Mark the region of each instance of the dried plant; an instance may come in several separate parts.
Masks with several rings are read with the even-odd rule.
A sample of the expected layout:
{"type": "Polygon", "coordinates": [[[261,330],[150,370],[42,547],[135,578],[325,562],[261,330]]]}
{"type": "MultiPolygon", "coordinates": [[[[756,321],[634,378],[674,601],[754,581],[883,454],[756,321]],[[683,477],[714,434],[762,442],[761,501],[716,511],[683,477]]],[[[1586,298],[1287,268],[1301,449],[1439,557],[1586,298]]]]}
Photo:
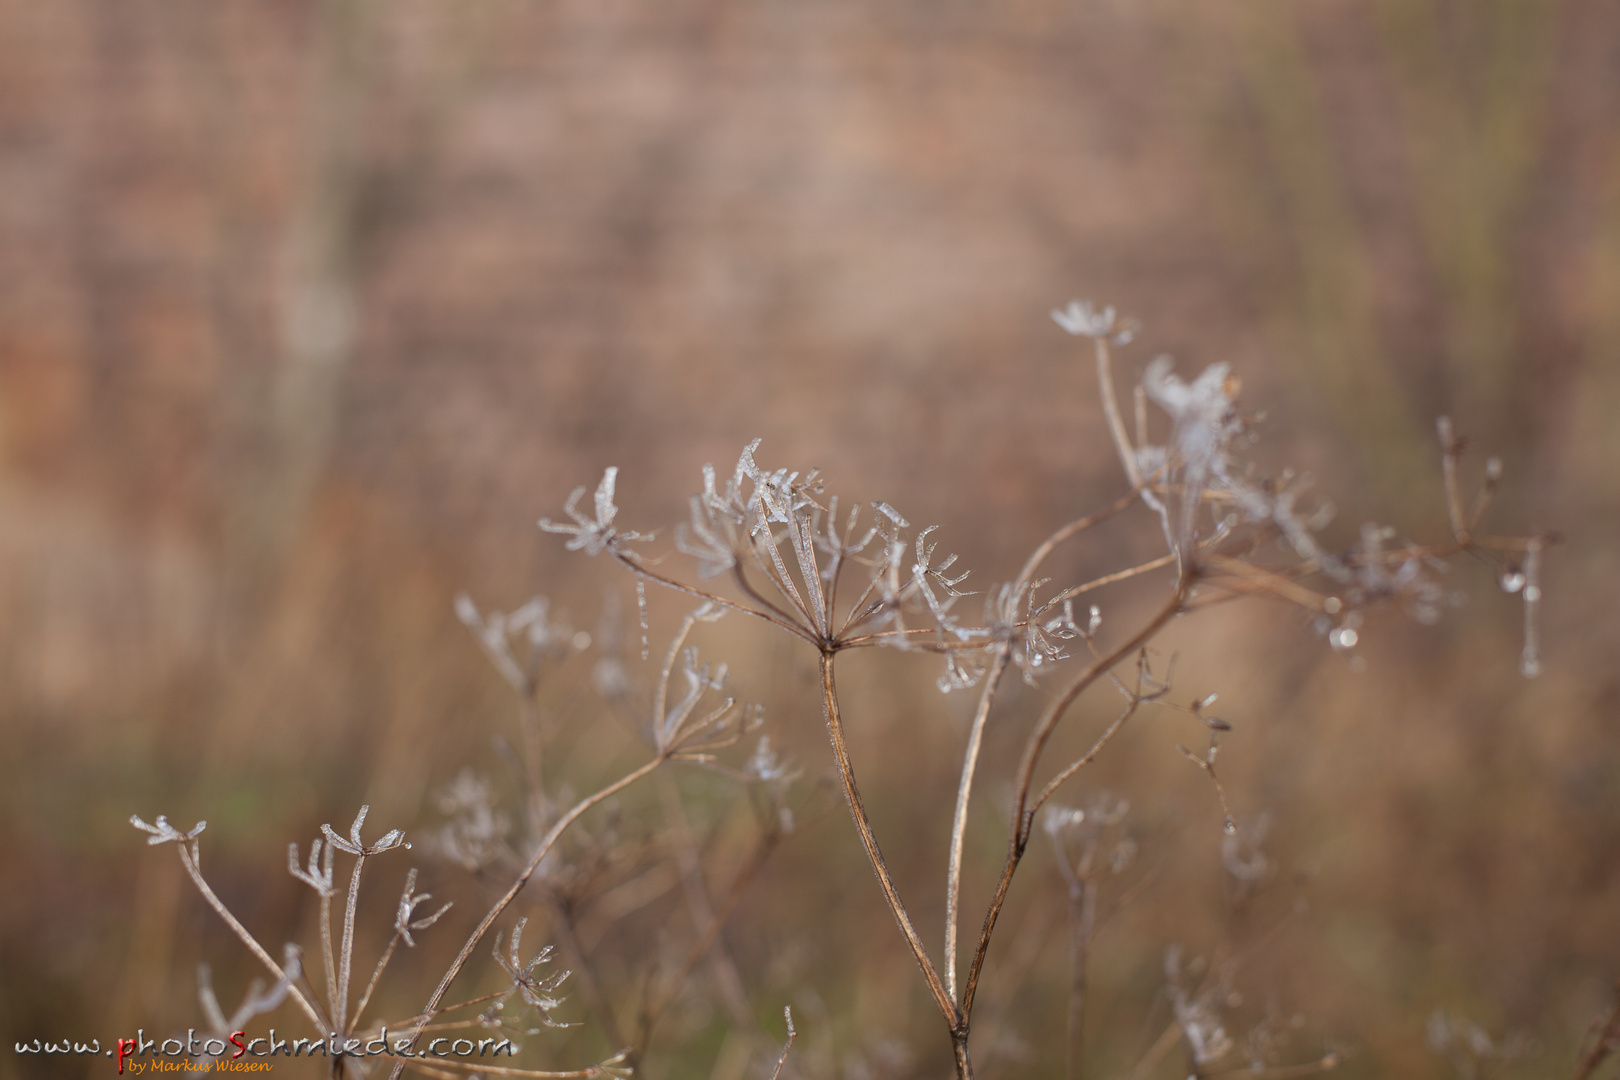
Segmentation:
{"type": "MultiPolygon", "coordinates": [[[[1235,894],[1247,895],[1267,873],[1264,817],[1240,827],[1216,771],[1220,740],[1232,725],[1208,712],[1215,695],[1176,705],[1170,671],[1154,672],[1149,645],[1174,619],[1240,598],[1265,597],[1300,608],[1332,649],[1354,660],[1370,609],[1389,605],[1431,623],[1454,598],[1439,577],[1458,555],[1482,560],[1525,607],[1523,674],[1539,673],[1540,564],[1548,537],[1502,538],[1479,530],[1502,470],[1493,458],[1472,498],[1463,493],[1460,440],[1442,418],[1439,456],[1450,536],[1422,544],[1370,523],[1346,549],[1320,539],[1332,508],[1309,497],[1307,480],[1289,471],[1267,476],[1244,456],[1254,429],[1239,407],[1240,382],[1220,363],[1186,381],[1166,356],[1151,360],[1129,398],[1133,435],[1115,387],[1111,350],[1136,334],[1113,310],[1075,301],[1052,316],[1069,333],[1089,341],[1109,436],[1125,477],[1119,498],[1047,536],[1010,580],[971,594],[956,558],[888,501],[852,507],[829,492],[817,471],[762,467],[750,442],[727,476],[708,465],[672,546],[695,562],[690,576],[672,570],[649,546],[655,535],[620,527],[615,468],[606,469],[588,504],[585,486],[567,497],[564,519],[539,521],[584,555],[606,555],[635,578],[646,653],[646,585],[662,587],[696,602],[664,652],[649,711],[636,722],[648,748],[646,761],[585,798],[571,798],[546,770],[536,696],[545,661],[591,644],[537,599],[509,614],[485,613],[463,595],[456,611],[521,703],[524,810],[515,818],[501,809],[488,783],[467,772],[441,796],[451,820],[433,846],[451,862],[478,874],[510,876],[414,1016],[392,1027],[411,1049],[450,1012],[483,1003],[488,1025],[508,1000],[526,1004],[542,1028],[571,1022],[554,1016],[571,970],[596,1024],[620,1051],[615,1058],[567,1073],[481,1068],[484,1073],[538,1076],[617,1075],[638,1066],[693,971],[706,961],[736,1029],[755,1033],[763,1066],[782,1076],[787,1059],[753,1021],[720,933],[754,874],[793,827],[785,788],[795,775],[764,739],[738,750],[761,716],[726,694],[727,666],[699,659],[697,629],[727,615],[746,617],[803,643],[815,662],[821,707],[844,800],[875,880],[941,1019],[959,1079],[974,1076],[972,1037],[976,1001],[1010,888],[1041,820],[1067,889],[1070,930],[1069,1077],[1083,1074],[1087,964],[1102,877],[1123,870],[1134,848],[1119,832],[1126,805],[1097,795],[1071,809],[1053,800],[1145,708],[1174,708],[1196,719],[1209,745],[1181,751],[1211,779],[1225,825],[1222,858],[1235,894]],[[938,809],[951,823],[942,901],[945,941],[937,953],[925,944],[868,816],[835,676],[843,653],[882,647],[936,656],[942,692],[977,690],[953,802],[938,809]],[[626,993],[638,1005],[615,1009],[581,942],[577,916],[587,897],[661,859],[674,867],[697,935],[626,993]],[[976,931],[961,931],[965,835],[986,742],[1011,670],[1044,692],[1010,776],[1006,853],[976,931]],[[679,791],[661,767],[675,762],[720,772],[745,785],[756,814],[758,842],[727,890],[711,892],[679,791]],[[1041,572],[1054,551],[1140,505],[1164,547],[1085,581],[1055,584],[1041,572]],[[494,957],[511,986],[499,995],[447,1005],[453,985],[514,902],[528,889],[548,907],[556,940],[525,961],[520,946],[525,920],[494,936],[494,957]],[[638,848],[605,824],[599,841],[579,825],[587,813],[655,775],[663,811],[659,842],[638,848]],[[1117,711],[1079,757],[1049,764],[1048,750],[1078,701],[1090,693],[1117,694],[1117,711]],[[1149,615],[1116,627],[1094,600],[1109,585],[1156,577],[1160,596],[1149,615]],[[570,967],[552,968],[555,948],[570,967]]],[[[408,875],[390,944],[351,1008],[356,899],[366,861],[406,846],[397,829],[368,845],[361,839],[364,807],[345,837],[325,826],[301,868],[294,847],[291,871],[319,897],[324,998],[307,985],[294,951],[278,963],[213,895],[198,869],[197,833],[139,822],[156,843],[173,842],[192,881],[277,981],[269,994],[249,993],[247,1015],[289,998],[318,1031],[352,1038],[393,951],[444,913],[416,917],[415,871],[408,875]],[[338,943],[331,932],[337,854],[353,859],[338,943]]],[[[1337,1050],[1298,1064],[1269,1064],[1277,1041],[1264,1020],[1241,1045],[1221,1017],[1227,978],[1211,968],[1200,982],[1171,950],[1164,970],[1173,1022],[1139,1067],[1141,1073],[1179,1040],[1197,1076],[1246,1051],[1258,1075],[1299,1075],[1335,1065],[1337,1050]]],[[[611,648],[598,661],[596,684],[615,709],[629,709],[631,679],[611,648]]],[[[390,1068],[438,1075],[462,1065],[398,1056],[390,1068]]],[[[365,1075],[365,1061],[339,1054],[332,1064],[365,1075]]],[[[215,1027],[227,1026],[216,1004],[206,1009],[215,1027]]]]}

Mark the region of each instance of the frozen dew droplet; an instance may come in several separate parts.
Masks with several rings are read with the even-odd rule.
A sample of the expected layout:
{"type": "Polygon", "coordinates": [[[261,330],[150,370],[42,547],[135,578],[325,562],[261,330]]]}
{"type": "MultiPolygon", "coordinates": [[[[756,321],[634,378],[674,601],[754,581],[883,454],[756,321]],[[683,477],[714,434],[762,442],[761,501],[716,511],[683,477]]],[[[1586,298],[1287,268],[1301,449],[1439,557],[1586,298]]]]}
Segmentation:
{"type": "Polygon", "coordinates": [[[1522,656],[1520,667],[1521,675],[1526,678],[1537,678],[1542,672],[1542,663],[1538,654],[1526,650],[1522,656]]]}
{"type": "Polygon", "coordinates": [[[1329,635],[1329,642],[1334,649],[1343,651],[1354,648],[1359,640],[1359,635],[1355,629],[1344,627],[1332,631],[1329,635]]]}
{"type": "Polygon", "coordinates": [[[638,577],[636,581],[636,590],[641,636],[641,658],[644,662],[650,657],[650,645],[648,631],[648,616],[645,584],[644,579],[638,577]]]}
{"type": "Polygon", "coordinates": [[[1226,817],[1224,824],[1224,833],[1229,836],[1234,836],[1238,830],[1235,821],[1230,817],[1226,817]]]}
{"type": "Polygon", "coordinates": [[[1329,614],[1337,614],[1342,608],[1342,602],[1338,597],[1330,596],[1323,601],[1323,610],[1329,614]]]}
{"type": "Polygon", "coordinates": [[[1502,573],[1499,580],[1500,587],[1505,592],[1511,594],[1517,593],[1526,585],[1526,576],[1518,570],[1510,570],[1502,573]]]}

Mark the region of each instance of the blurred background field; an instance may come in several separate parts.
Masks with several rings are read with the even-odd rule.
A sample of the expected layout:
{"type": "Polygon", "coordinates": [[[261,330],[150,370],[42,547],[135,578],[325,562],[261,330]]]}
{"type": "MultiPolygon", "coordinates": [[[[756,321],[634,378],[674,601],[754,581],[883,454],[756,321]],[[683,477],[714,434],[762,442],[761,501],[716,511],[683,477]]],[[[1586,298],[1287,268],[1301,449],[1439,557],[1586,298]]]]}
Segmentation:
{"type": "MultiPolygon", "coordinates": [[[[0,1075],[66,1075],[11,1053],[16,1039],[117,1036],[194,1026],[199,959],[232,1002],[252,968],[164,851],[147,850],[128,815],[209,821],[203,865],[236,912],[274,944],[309,929],[307,893],[283,872],[285,846],[371,802],[373,823],[423,836],[442,821],[433,795],[467,767],[500,780],[515,707],[451,608],[457,591],[506,610],[541,592],[591,634],[616,603],[634,660],[636,607],[626,579],[533,527],[616,464],[623,524],[650,529],[679,521],[705,461],[725,468],[754,436],[764,465],[818,466],[845,498],[884,499],[940,531],[981,588],[1007,578],[1048,531],[1123,491],[1082,349],[1046,316],[1073,295],[1114,304],[1144,324],[1123,369],[1169,351],[1185,373],[1228,360],[1263,420],[1257,459],[1309,470],[1341,510],[1329,534],[1346,543],[1369,518],[1422,538],[1445,532],[1433,420],[1448,413],[1469,439],[1471,477],[1490,453],[1506,462],[1495,532],[1559,531],[1546,571],[1545,675],[1518,677],[1521,606],[1479,565],[1451,569],[1469,602],[1429,628],[1389,611],[1364,627],[1357,674],[1290,610],[1261,603],[1223,608],[1174,629],[1178,698],[1221,692],[1224,780],[1240,820],[1270,814],[1266,887],[1242,904],[1222,885],[1219,810],[1205,779],[1174,750],[1197,734],[1175,717],[1147,717],[1067,797],[1107,788],[1132,802],[1130,896],[1099,936],[1091,1045],[1095,1076],[1124,1073],[1165,1024],[1163,950],[1206,956],[1243,944],[1242,1009],[1298,1014],[1297,1058],[1346,1047],[1343,1075],[1447,1077],[1456,1066],[1425,1043],[1437,1009],[1524,1045],[1500,1076],[1564,1076],[1620,969],[1620,428],[1620,6],[1595,0],[1335,0],[914,2],[379,0],[0,0],[0,802],[0,1075]]],[[[810,655],[726,622],[708,639],[799,767],[798,828],[753,882],[726,936],[752,1010],[771,1033],[790,1002],[804,1033],[792,1064],[805,1077],[943,1075],[942,1036],[833,791],[810,655]]],[[[848,712],[877,826],[931,944],[966,709],[908,656],[852,660],[848,712]]],[[[1065,937],[1060,879],[1044,851],[1022,871],[976,1048],[985,1076],[1056,1075],[1061,1067],[1065,937]]],[[[641,752],[590,693],[590,652],[561,665],[543,693],[558,779],[582,790],[641,752]]],[[[658,1077],[736,1076],[727,1019],[699,984],[648,1067],[658,1077]]],[[[1015,747],[993,748],[969,850],[970,926],[1005,846],[999,784],[1015,747]]],[[[602,982],[622,989],[668,945],[648,920],[598,926],[602,982]]],[[[726,784],[683,773],[719,883],[739,859],[726,784]]],[[[1152,522],[1076,547],[1059,575],[1093,574],[1154,553],[1152,522]]],[[[427,933],[392,1011],[414,1009],[452,948],[456,929],[427,933]]],[[[607,1047],[576,1000],[581,1029],[534,1038],[564,1068],[607,1047]]],[[[424,862],[437,894],[477,898],[449,867],[424,862]]],[[[653,597],[654,650],[679,608],[653,597]]],[[[1100,701],[1072,725],[1075,741],[1112,706],[1100,701]]],[[[375,896],[385,923],[397,874],[375,896]]]]}

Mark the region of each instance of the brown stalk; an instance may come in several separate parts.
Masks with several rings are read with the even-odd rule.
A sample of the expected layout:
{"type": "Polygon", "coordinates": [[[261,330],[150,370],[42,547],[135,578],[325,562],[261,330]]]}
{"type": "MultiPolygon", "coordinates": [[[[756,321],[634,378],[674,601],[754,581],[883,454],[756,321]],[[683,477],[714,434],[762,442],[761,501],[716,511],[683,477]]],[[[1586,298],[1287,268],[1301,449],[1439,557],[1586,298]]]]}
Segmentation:
{"type": "MultiPolygon", "coordinates": [[[[1595,1041],[1580,1058],[1572,1075],[1572,1080],[1588,1080],[1602,1064],[1620,1045],[1620,1002],[1618,1002],[1607,1017],[1594,1023],[1591,1032],[1596,1035],[1595,1041]]],[[[1620,981],[1615,986],[1615,993],[1620,996],[1620,981]]]]}
{"type": "Polygon", "coordinates": [[[673,591],[696,597],[722,607],[761,619],[807,641],[819,644],[811,634],[798,624],[771,611],[762,611],[654,572],[646,567],[641,561],[629,555],[615,551],[612,556],[635,575],[673,591]]]}
{"type": "Polygon", "coordinates": [[[948,872],[946,903],[946,937],[944,955],[946,992],[953,1003],[957,1001],[957,953],[961,875],[967,816],[973,781],[982,743],[983,734],[994,696],[1011,658],[1011,643],[1004,643],[999,650],[986,679],[970,730],[969,742],[966,747],[954,814],[948,872]]]}
{"type": "MultiPolygon", "coordinates": [[[[1140,649],[1180,611],[1194,576],[1191,566],[1187,564],[1170,599],[1136,634],[1078,675],[1044,711],[1027,742],[1017,776],[1007,858],[986,916],[963,995],[961,1010],[964,1022],[970,1017],[975,993],[991,938],[1013,876],[1028,844],[1033,815],[1029,800],[1034,774],[1046,745],[1062,717],[1081,694],[1125,658],[1140,649]]],[[[1123,725],[1123,717],[1115,721],[1075,768],[1092,760],[1123,725]]]]}
{"type": "Polygon", "coordinates": [[[848,752],[833,676],[834,652],[824,649],[819,657],[824,709],[831,743],[853,819],[886,902],[908,943],[942,1015],[955,1032],[958,1012],[927,954],[906,907],[898,892],[875,838],[860,793],[848,752]]]}
{"type": "MultiPolygon", "coordinates": [[[[278,981],[287,980],[285,971],[242,924],[235,917],[214,892],[203,877],[191,847],[192,841],[183,841],[176,844],[182,864],[205,900],[226,923],[235,934],[278,981]]],[[[317,1031],[327,1030],[329,1026],[316,1005],[295,984],[288,982],[288,993],[315,1025],[317,1031]]]]}

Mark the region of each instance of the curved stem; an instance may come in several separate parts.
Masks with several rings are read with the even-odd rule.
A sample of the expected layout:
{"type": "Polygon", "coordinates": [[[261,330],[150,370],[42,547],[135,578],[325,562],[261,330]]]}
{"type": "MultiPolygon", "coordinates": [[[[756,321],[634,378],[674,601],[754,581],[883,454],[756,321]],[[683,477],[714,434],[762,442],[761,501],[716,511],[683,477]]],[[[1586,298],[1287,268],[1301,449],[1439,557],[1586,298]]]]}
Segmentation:
{"type": "MultiPolygon", "coordinates": [[[[1184,571],[1173,594],[1165,605],[1129,640],[1098,660],[1073,680],[1043,713],[1027,743],[1017,776],[1007,858],[994,895],[987,912],[963,994],[961,1009],[964,1019],[969,1018],[987,950],[1009,887],[1028,842],[1033,816],[1028,807],[1034,773],[1046,745],[1061,718],[1080,695],[1127,656],[1135,652],[1154,636],[1179,612],[1192,582],[1192,573],[1184,571]]],[[[1121,724],[1115,723],[1105,734],[1105,740],[1117,732],[1121,724]]],[[[1085,760],[1089,760],[1102,747],[1100,743],[1085,760]]]]}
{"type": "Polygon", "coordinates": [[[736,560],[732,566],[733,576],[740,590],[761,607],[774,614],[783,622],[796,624],[796,620],[790,615],[755,589],[747,577],[742,560],[736,560]]]}
{"type": "MultiPolygon", "coordinates": [[[[447,970],[424,1008],[414,1019],[414,1027],[425,1023],[437,1014],[450,986],[492,925],[523,889],[565,829],[588,810],[651,772],[667,760],[667,754],[661,753],[640,767],[578,803],[558,820],[544,838],[529,862],[505,894],[491,907],[447,970]]],[[[390,1074],[391,1080],[399,1080],[407,1059],[401,1057],[390,1074]]]]}
{"type": "Polygon", "coordinates": [[[1106,336],[1093,337],[1100,394],[1110,431],[1126,475],[1134,489],[1141,489],[1143,484],[1134,449],[1131,445],[1118,404],[1111,372],[1111,363],[1106,336]]]}
{"type": "Polygon", "coordinates": [[[957,951],[961,873],[967,813],[984,731],[994,694],[1011,658],[1011,643],[1003,643],[985,682],[971,727],[963,764],[953,821],[946,896],[946,934],[944,955],[946,992],[953,1003],[957,1001],[957,951]]]}
{"type": "Polygon", "coordinates": [[[1102,587],[1168,566],[1175,565],[1178,556],[1172,553],[1126,569],[1102,576],[1069,588],[1055,595],[1048,603],[1057,604],[1102,587]]]}
{"type": "Polygon", "coordinates": [[[907,941],[943,1016],[954,1031],[958,1022],[958,1012],[928,956],[906,908],[899,895],[873,833],[858,787],[850,759],[834,684],[833,667],[834,653],[824,650],[819,658],[825,711],[831,744],[843,783],[851,814],[886,902],[907,941]]]}
{"type": "Polygon", "coordinates": [[[1077,519],[1058,529],[1033,551],[1022,568],[1016,580],[1017,585],[1025,585],[1031,580],[1041,564],[1059,544],[1088,529],[1124,511],[1134,504],[1141,492],[1140,482],[1136,481],[1128,492],[1113,503],[1090,515],[1077,519]]]}
{"type": "Polygon", "coordinates": [[[177,845],[182,864],[206,902],[215,910],[235,934],[276,978],[287,985],[288,992],[319,1032],[329,1027],[319,1010],[287,975],[283,969],[243,925],[238,921],[204,879],[189,847],[183,842],[177,845]]]}
{"type": "Polygon", "coordinates": [[[648,569],[636,558],[614,551],[612,556],[633,573],[666,588],[711,602],[730,610],[758,618],[798,637],[819,645],[814,636],[795,623],[766,611],[757,610],[710,592],[696,588],[648,569]]]}

